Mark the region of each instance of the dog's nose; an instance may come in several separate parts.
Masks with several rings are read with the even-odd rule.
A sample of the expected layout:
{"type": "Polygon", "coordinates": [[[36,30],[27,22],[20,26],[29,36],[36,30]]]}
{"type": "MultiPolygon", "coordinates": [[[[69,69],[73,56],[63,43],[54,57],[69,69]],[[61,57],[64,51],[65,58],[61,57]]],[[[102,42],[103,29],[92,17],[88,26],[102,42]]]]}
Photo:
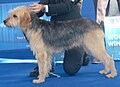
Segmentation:
{"type": "Polygon", "coordinates": [[[8,21],[4,20],[4,22],[3,20],[4,24],[8,21]]]}

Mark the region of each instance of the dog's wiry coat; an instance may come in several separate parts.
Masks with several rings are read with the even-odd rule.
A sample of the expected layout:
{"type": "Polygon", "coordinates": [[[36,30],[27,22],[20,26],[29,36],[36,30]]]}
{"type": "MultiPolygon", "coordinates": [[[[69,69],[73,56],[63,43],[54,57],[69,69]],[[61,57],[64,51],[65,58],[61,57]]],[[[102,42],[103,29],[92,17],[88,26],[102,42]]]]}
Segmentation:
{"type": "Polygon", "coordinates": [[[49,22],[44,20],[40,20],[37,16],[37,15],[31,12],[30,11],[27,7],[21,6],[16,8],[11,11],[10,16],[3,22],[9,27],[21,27],[23,32],[28,40],[29,43],[32,51],[36,58],[38,63],[39,69],[39,75],[37,80],[33,80],[33,83],[39,83],[44,82],[46,77],[48,77],[51,67],[51,55],[56,52],[63,51],[61,50],[66,50],[70,49],[74,47],[82,47],[86,53],[87,53],[100,60],[103,64],[105,68],[105,69],[100,71],[100,74],[107,74],[106,76],[109,78],[117,76],[117,72],[115,68],[113,58],[108,55],[105,49],[104,42],[104,34],[102,30],[98,24],[90,20],[83,18],[73,20],[65,21],[49,22]]]}
{"type": "Polygon", "coordinates": [[[89,21],[91,20],[84,19],[80,19],[67,21],[64,21],[60,22],[62,21],[54,22],[48,22],[43,20],[39,20],[37,16],[34,14],[30,14],[35,16],[32,16],[33,22],[32,20],[31,29],[33,29],[33,31],[39,31],[39,29],[38,28],[34,28],[35,26],[37,27],[41,27],[40,31],[41,31],[43,39],[44,42],[47,46],[52,47],[56,49],[59,49],[66,50],[76,46],[80,46],[80,42],[82,46],[82,39],[84,35],[85,34],[91,30],[93,30],[99,28],[98,25],[97,25],[93,22],[89,21]],[[76,44],[79,43],[78,45],[76,44]],[[92,26],[93,25],[95,26],[92,26]]]}

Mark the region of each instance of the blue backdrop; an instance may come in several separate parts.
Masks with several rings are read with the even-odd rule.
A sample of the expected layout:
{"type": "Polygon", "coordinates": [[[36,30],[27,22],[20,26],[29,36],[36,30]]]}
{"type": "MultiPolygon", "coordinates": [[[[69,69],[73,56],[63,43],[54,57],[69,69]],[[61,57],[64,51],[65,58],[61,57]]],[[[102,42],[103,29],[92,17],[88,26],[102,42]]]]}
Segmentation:
{"type": "Polygon", "coordinates": [[[105,17],[105,22],[104,20],[105,28],[105,33],[106,47],[107,51],[114,59],[115,60],[120,60],[120,16],[114,16],[110,17],[105,17]]]}
{"type": "MultiPolygon", "coordinates": [[[[0,3],[0,15],[1,13],[0,20],[0,50],[4,50],[15,49],[20,49],[29,48],[29,45],[26,40],[21,30],[19,29],[14,29],[8,28],[4,25],[3,20],[8,16],[8,12],[12,9],[18,6],[24,5],[28,6],[30,4],[34,2],[38,2],[38,0],[28,0],[30,1],[26,0],[3,0],[3,1],[1,0],[0,3]]],[[[42,16],[45,17],[47,16],[42,16]]]]}

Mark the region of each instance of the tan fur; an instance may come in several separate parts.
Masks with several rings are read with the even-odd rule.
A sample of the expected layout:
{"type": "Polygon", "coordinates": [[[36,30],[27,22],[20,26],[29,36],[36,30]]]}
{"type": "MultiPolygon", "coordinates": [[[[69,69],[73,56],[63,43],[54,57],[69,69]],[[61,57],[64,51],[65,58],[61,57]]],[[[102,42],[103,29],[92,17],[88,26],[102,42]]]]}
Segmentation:
{"type": "MultiPolygon", "coordinates": [[[[38,79],[34,80],[33,79],[33,83],[40,83],[44,82],[46,77],[48,77],[48,73],[49,74],[52,67],[51,64],[52,58],[51,56],[53,52],[57,52],[63,49],[55,50],[54,48],[50,47],[45,44],[44,44],[41,32],[40,30],[38,31],[33,31],[27,28],[29,28],[31,18],[30,17],[30,10],[27,8],[23,6],[20,7],[14,9],[10,12],[10,16],[6,19],[6,25],[12,27],[20,26],[21,27],[23,32],[26,32],[26,36],[29,40],[29,42],[32,52],[33,50],[33,56],[34,54],[36,58],[38,63],[39,70],[39,74],[38,79]],[[17,15],[19,17],[15,18],[13,17],[13,14],[17,15]]],[[[104,34],[102,30],[98,29],[93,29],[85,34],[78,42],[82,42],[81,41],[84,43],[74,43],[72,47],[78,46],[82,45],[83,49],[89,54],[93,55],[96,58],[100,60],[103,64],[105,68],[105,69],[100,71],[99,73],[102,74],[107,74],[106,76],[109,78],[117,76],[117,72],[114,65],[114,61],[113,58],[108,55],[105,48],[104,43],[104,34]],[[110,74],[107,73],[111,72],[110,73],[110,74]]]]}
{"type": "Polygon", "coordinates": [[[84,42],[85,46],[88,46],[83,48],[88,48],[84,50],[86,50],[86,52],[93,52],[90,54],[94,55],[92,56],[100,60],[103,64],[105,68],[105,69],[100,71],[99,73],[101,74],[105,74],[109,73],[110,70],[111,72],[111,73],[105,76],[109,77],[107,78],[114,77],[118,74],[117,73],[114,65],[114,61],[113,58],[108,55],[105,49],[104,42],[103,43],[104,37],[104,36],[103,32],[98,29],[91,31],[87,34],[86,35],[84,39],[84,42]]]}

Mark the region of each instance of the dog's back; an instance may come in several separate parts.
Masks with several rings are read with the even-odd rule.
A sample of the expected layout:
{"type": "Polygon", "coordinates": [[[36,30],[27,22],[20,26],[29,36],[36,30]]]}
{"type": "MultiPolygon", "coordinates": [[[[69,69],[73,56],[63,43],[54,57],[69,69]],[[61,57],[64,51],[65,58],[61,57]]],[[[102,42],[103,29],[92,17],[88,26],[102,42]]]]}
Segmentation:
{"type": "Polygon", "coordinates": [[[31,29],[33,29],[33,31],[39,31],[40,29],[42,36],[43,40],[46,45],[46,46],[51,47],[58,49],[61,49],[66,50],[75,46],[80,46],[82,43],[82,39],[86,33],[90,32],[89,31],[97,29],[101,29],[99,25],[97,23],[85,18],[76,19],[72,20],[64,21],[47,21],[39,19],[36,14],[31,13],[31,18],[32,20],[31,25],[31,29]]]}
{"type": "Polygon", "coordinates": [[[63,47],[65,49],[70,48],[76,45],[77,46],[78,46],[78,43],[82,43],[82,39],[84,35],[85,34],[90,31],[96,29],[101,29],[98,24],[94,22],[87,19],[82,18],[80,19],[66,21],[50,22],[46,22],[45,27],[41,28],[43,29],[42,34],[43,39],[44,43],[48,45],[49,46],[54,46],[54,48],[58,48],[61,47],[59,48],[63,47]],[[76,41],[76,44],[75,43],[76,41]]]}

